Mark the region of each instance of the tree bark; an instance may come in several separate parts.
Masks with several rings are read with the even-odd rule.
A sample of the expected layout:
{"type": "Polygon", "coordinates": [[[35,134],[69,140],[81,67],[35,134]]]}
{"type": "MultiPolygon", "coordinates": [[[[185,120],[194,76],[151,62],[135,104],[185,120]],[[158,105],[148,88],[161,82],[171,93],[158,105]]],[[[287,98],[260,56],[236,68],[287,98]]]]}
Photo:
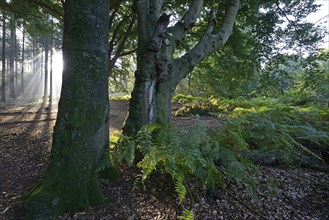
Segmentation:
{"type": "Polygon", "coordinates": [[[3,16],[2,21],[2,84],[1,97],[1,101],[4,102],[6,101],[6,70],[5,72],[6,65],[6,61],[5,57],[6,53],[5,54],[6,48],[6,17],[4,11],[2,13],[3,16]]]}
{"type": "Polygon", "coordinates": [[[131,97],[128,116],[123,127],[123,132],[128,135],[134,135],[144,125],[150,123],[157,123],[163,125],[169,123],[171,107],[171,99],[178,83],[192,71],[194,67],[213,52],[221,48],[226,42],[231,34],[235,19],[240,8],[240,0],[231,0],[229,5],[226,10],[224,19],[221,25],[215,29],[216,8],[212,9],[209,18],[208,24],[203,35],[195,46],[189,51],[179,58],[174,58],[174,53],[178,45],[195,24],[204,6],[204,0],[193,0],[185,14],[176,24],[168,28],[169,20],[168,14],[160,14],[163,1],[156,1],[146,0],[142,1],[136,0],[135,8],[137,12],[138,20],[139,47],[137,53],[137,70],[135,74],[135,82],[133,91],[131,97]],[[212,30],[218,30],[217,32],[212,30]]]}
{"type": "Polygon", "coordinates": [[[64,62],[62,91],[60,99],[58,114],[53,136],[52,150],[46,175],[41,184],[29,195],[26,206],[26,219],[43,219],[70,211],[79,211],[103,204],[105,200],[98,187],[97,176],[95,170],[105,150],[108,146],[109,134],[109,111],[108,88],[108,25],[109,1],[97,0],[66,0],[64,6],[63,58],[64,62]]]}

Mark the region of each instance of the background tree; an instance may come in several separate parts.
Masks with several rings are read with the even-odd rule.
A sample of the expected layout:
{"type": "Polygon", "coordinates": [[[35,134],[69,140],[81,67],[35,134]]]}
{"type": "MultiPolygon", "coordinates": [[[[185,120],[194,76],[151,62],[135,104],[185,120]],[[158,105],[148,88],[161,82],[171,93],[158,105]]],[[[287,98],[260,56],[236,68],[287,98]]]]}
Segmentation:
{"type": "Polygon", "coordinates": [[[233,98],[250,95],[255,89],[259,80],[260,76],[259,77],[261,66],[258,60],[258,55],[254,50],[254,43],[252,38],[251,40],[249,35],[240,32],[236,27],[231,36],[223,49],[214,53],[195,67],[191,73],[184,79],[180,82],[176,90],[176,93],[182,93],[197,96],[207,97],[211,96],[227,98],[233,98]]]}
{"type": "MultiPolygon", "coordinates": [[[[41,85],[44,83],[35,83],[40,81],[45,82],[45,80],[41,80],[41,78],[45,79],[46,72],[41,72],[41,66],[46,67],[43,60],[39,60],[43,57],[38,54],[41,53],[41,48],[45,48],[45,42],[50,42],[50,36],[54,36],[54,47],[48,49],[51,50],[54,48],[60,49],[62,34],[62,24],[61,20],[63,15],[63,9],[60,1],[34,1],[0,1],[0,6],[3,10],[15,15],[16,25],[16,31],[23,33],[24,37],[18,35],[15,46],[16,48],[16,74],[15,81],[18,82],[19,68],[21,68],[20,74],[21,80],[21,86],[16,89],[16,95],[18,95],[20,90],[24,91],[24,86],[29,87],[25,97],[32,95],[32,90],[34,90],[34,95],[39,95],[44,94],[46,88],[48,93],[49,87],[41,85]],[[24,73],[26,64],[33,60],[33,71],[24,73]],[[51,25],[50,16],[56,17],[56,25],[51,25]],[[38,70],[40,75],[35,74],[38,70]],[[29,11],[25,9],[29,7],[29,11]]],[[[30,71],[28,67],[26,71],[30,71]]]]}
{"type": "Polygon", "coordinates": [[[26,218],[45,218],[50,215],[57,215],[67,211],[75,211],[84,209],[90,206],[97,206],[104,202],[104,198],[99,190],[95,169],[104,151],[108,146],[109,124],[108,79],[108,23],[109,1],[97,0],[66,0],[64,7],[65,11],[64,20],[63,53],[64,60],[63,83],[57,119],[54,131],[51,155],[46,176],[42,182],[30,195],[27,201],[27,209],[26,218]]]}
{"type": "MultiPolygon", "coordinates": [[[[132,1],[119,1],[115,0],[111,2],[111,8],[109,22],[109,32],[111,37],[109,40],[109,66],[110,82],[112,91],[120,91],[127,92],[128,86],[130,90],[133,83],[133,71],[135,68],[135,54],[137,46],[136,17],[135,13],[131,9],[132,5],[132,1]]],[[[34,58],[40,53],[40,47],[45,48],[44,42],[45,35],[49,35],[53,34],[54,40],[54,48],[60,49],[57,45],[58,39],[57,34],[61,35],[61,31],[59,31],[63,26],[63,9],[61,1],[53,0],[49,1],[41,0],[34,0],[12,1],[9,3],[4,0],[0,1],[0,7],[10,12],[15,13],[18,17],[22,18],[26,31],[26,47],[29,47],[29,41],[34,42],[34,51],[34,58]],[[49,17],[52,17],[55,22],[52,23],[51,18],[49,21],[49,17]],[[29,8],[29,10],[24,9],[29,8]]],[[[34,68],[33,74],[40,69],[36,66],[40,63],[39,59],[34,59],[33,69],[34,68]]],[[[35,88],[37,94],[44,94],[45,90],[45,87],[35,88]]],[[[32,77],[27,74],[26,77],[28,79],[32,77]]],[[[29,60],[27,56],[25,60],[29,60]]],[[[51,80],[51,72],[49,77],[51,80]]],[[[49,87],[52,87],[51,82],[49,87]]],[[[50,93],[53,91],[50,88],[50,93]]],[[[51,62],[51,55],[49,59],[51,62]]],[[[44,78],[42,81],[45,82],[44,78]]]]}
{"type": "Polygon", "coordinates": [[[16,26],[15,15],[13,14],[11,15],[10,24],[10,68],[9,66],[10,72],[9,84],[10,88],[10,98],[16,99],[16,94],[14,81],[15,79],[15,69],[14,65],[15,59],[16,37],[16,26]]]}
{"type": "Polygon", "coordinates": [[[329,61],[328,63],[329,57],[329,50],[323,50],[319,52],[319,53],[309,57],[306,60],[303,64],[305,74],[303,74],[303,82],[302,89],[308,89],[314,92],[318,97],[323,98],[327,100],[327,105],[329,108],[329,61]]]}
{"type": "Polygon", "coordinates": [[[6,101],[6,72],[5,68],[6,60],[6,18],[5,13],[6,12],[2,11],[2,77],[1,101],[4,102],[6,101]]]}
{"type": "Polygon", "coordinates": [[[132,1],[111,1],[111,9],[109,31],[110,32],[109,51],[109,64],[111,92],[123,92],[128,93],[132,83],[133,79],[133,71],[135,67],[135,54],[137,46],[136,16],[136,14],[131,10],[132,6],[132,1]]]}
{"type": "Polygon", "coordinates": [[[22,63],[21,68],[21,93],[24,98],[24,69],[25,53],[25,27],[23,23],[22,38],[22,46],[21,63],[22,63]]]}

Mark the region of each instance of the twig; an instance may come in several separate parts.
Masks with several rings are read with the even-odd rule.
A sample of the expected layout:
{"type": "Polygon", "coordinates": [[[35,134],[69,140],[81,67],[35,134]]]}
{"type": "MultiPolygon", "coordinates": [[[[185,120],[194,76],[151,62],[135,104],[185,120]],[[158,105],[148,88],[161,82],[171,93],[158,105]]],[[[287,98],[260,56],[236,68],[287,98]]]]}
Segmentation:
{"type": "Polygon", "coordinates": [[[3,214],[4,214],[11,208],[12,204],[10,204],[7,208],[3,209],[5,210],[0,213],[3,214]]]}
{"type": "Polygon", "coordinates": [[[244,206],[251,211],[260,217],[265,220],[270,219],[266,217],[266,216],[259,212],[254,209],[246,204],[246,203],[236,196],[227,190],[223,188],[223,189],[227,194],[235,199],[244,206]]]}
{"type": "MultiPolygon", "coordinates": [[[[222,188],[227,194],[235,199],[248,209],[254,213],[262,218],[262,219],[267,220],[268,218],[263,214],[257,211],[251,207],[246,204],[246,203],[236,196],[227,190],[223,187],[222,188]]],[[[219,170],[224,176],[225,174],[220,168],[219,170]]]]}
{"type": "Polygon", "coordinates": [[[1,139],[4,138],[11,136],[15,136],[18,134],[16,133],[12,133],[8,134],[5,134],[1,136],[0,135],[1,139]]]}

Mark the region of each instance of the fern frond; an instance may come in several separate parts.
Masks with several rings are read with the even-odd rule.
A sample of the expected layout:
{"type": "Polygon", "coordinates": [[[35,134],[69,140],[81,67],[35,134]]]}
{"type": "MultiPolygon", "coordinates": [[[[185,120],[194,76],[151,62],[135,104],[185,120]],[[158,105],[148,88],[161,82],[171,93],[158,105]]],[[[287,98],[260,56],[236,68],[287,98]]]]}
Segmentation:
{"type": "Polygon", "coordinates": [[[179,203],[183,203],[182,202],[184,199],[186,195],[187,190],[186,189],[186,188],[183,183],[183,177],[182,179],[180,178],[179,178],[174,181],[176,181],[175,184],[175,190],[177,194],[179,199],[179,203]]]}
{"type": "Polygon", "coordinates": [[[183,212],[183,216],[178,216],[178,219],[185,220],[194,220],[194,213],[190,211],[185,209],[183,212]]]}
{"type": "Polygon", "coordinates": [[[100,161],[99,162],[95,170],[96,173],[100,172],[107,169],[108,168],[112,166],[112,164],[110,160],[110,156],[108,148],[107,150],[105,150],[100,161]]]}

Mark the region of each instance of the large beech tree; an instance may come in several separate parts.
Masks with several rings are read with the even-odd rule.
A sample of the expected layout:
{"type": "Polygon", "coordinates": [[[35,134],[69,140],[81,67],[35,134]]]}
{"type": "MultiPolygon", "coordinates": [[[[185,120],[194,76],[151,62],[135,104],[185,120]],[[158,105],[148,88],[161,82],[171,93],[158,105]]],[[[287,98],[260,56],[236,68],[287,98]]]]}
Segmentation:
{"type": "Polygon", "coordinates": [[[216,17],[218,8],[224,4],[206,4],[211,8],[207,24],[204,30],[203,34],[193,48],[187,51],[182,55],[175,58],[175,52],[186,36],[191,30],[197,22],[202,13],[204,18],[206,3],[202,0],[193,0],[189,5],[185,5],[186,13],[173,26],[167,27],[170,23],[170,16],[163,11],[166,5],[164,0],[134,0],[134,8],[138,17],[138,36],[139,38],[137,56],[137,70],[135,74],[135,81],[134,88],[130,102],[129,115],[126,121],[123,129],[126,134],[134,134],[144,125],[153,122],[164,124],[168,123],[170,114],[170,105],[172,96],[177,84],[191,72],[195,66],[213,52],[221,48],[226,42],[232,33],[234,23],[238,12],[241,6],[240,0],[230,0],[224,5],[224,11],[218,12],[223,14],[220,24],[217,24],[216,17]]]}
{"type": "Polygon", "coordinates": [[[63,56],[64,62],[62,92],[60,98],[58,114],[53,136],[52,148],[46,175],[40,185],[29,195],[26,205],[26,219],[45,219],[50,216],[54,216],[65,212],[82,210],[90,206],[98,206],[104,202],[104,198],[99,189],[95,169],[102,156],[104,151],[108,146],[109,124],[108,77],[108,41],[109,1],[99,0],[66,0],[64,4],[64,19],[63,56]]]}
{"type": "MultiPolygon", "coordinates": [[[[135,74],[135,82],[130,103],[129,113],[122,131],[129,135],[135,134],[144,124],[153,123],[166,124],[169,120],[171,99],[178,83],[183,79],[203,60],[226,45],[230,38],[228,50],[233,51],[248,50],[252,57],[252,64],[246,59],[233,53],[241,62],[245,61],[245,65],[253,65],[252,70],[260,66],[260,62],[267,63],[275,56],[281,53],[286,49],[310,53],[315,52],[317,43],[323,36],[314,24],[305,22],[306,18],[310,13],[315,12],[318,6],[313,0],[308,1],[292,0],[220,0],[216,1],[188,0],[167,1],[163,0],[134,0],[134,9],[137,15],[138,42],[137,59],[137,70],[135,74]],[[301,49],[306,47],[306,51],[301,49]],[[259,65],[254,65],[254,61],[259,65]]],[[[227,71],[235,71],[238,67],[231,64],[227,71]]],[[[229,58],[222,62],[231,62],[229,58]]]]}

